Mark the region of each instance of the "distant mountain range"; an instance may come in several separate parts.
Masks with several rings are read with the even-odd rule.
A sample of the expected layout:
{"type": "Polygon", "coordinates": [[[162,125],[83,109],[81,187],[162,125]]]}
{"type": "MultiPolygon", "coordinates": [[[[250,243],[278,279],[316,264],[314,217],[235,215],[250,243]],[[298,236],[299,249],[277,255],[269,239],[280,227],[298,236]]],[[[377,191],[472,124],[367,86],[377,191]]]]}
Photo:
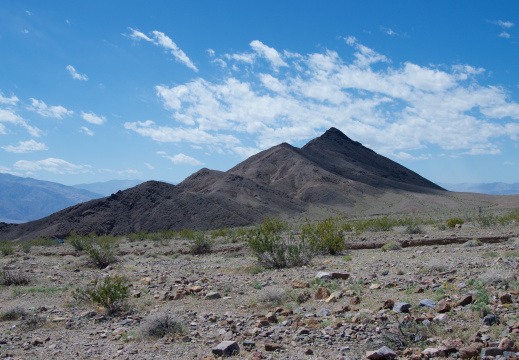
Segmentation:
{"type": "Polygon", "coordinates": [[[142,183],[142,180],[111,180],[111,181],[91,183],[89,184],[83,184],[73,185],[73,187],[80,189],[88,190],[88,191],[106,196],[108,196],[121,190],[125,190],[132,187],[136,186],[142,183]]]}
{"type": "Polygon", "coordinates": [[[342,214],[356,216],[426,211],[432,209],[439,211],[489,204],[492,200],[491,195],[481,196],[472,194],[456,196],[408,169],[352,140],[333,127],[300,149],[284,143],[254,155],[226,172],[202,168],[177,185],[154,181],[149,181],[103,198],[80,203],[41,219],[22,224],[0,224],[0,236],[5,239],[31,239],[39,236],[66,237],[72,230],[82,234],[90,233],[119,235],[144,230],[148,231],[192,229],[205,230],[226,227],[244,226],[259,222],[268,216],[277,216],[298,218],[327,216],[327,214],[342,214]]]}
{"type": "Polygon", "coordinates": [[[0,173],[0,222],[18,223],[36,220],[73,205],[83,202],[102,197],[103,195],[80,189],[52,182],[20,177],[4,173],[0,173]]]}
{"type": "Polygon", "coordinates": [[[513,184],[498,182],[492,183],[461,183],[457,184],[443,183],[439,183],[439,185],[450,191],[476,193],[496,195],[510,195],[519,194],[519,183],[511,183],[513,184]]]}

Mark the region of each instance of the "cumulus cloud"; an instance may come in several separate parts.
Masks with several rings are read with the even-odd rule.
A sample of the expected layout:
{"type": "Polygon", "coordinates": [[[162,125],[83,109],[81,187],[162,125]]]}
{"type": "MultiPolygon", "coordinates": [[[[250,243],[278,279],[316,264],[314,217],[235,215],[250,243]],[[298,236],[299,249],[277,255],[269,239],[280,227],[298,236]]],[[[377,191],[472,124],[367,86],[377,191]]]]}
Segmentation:
{"type": "Polygon", "coordinates": [[[0,92],[0,104],[7,105],[15,105],[19,100],[16,96],[12,95],[11,97],[4,97],[1,91],[0,92]]]}
{"type": "Polygon", "coordinates": [[[173,40],[163,33],[159,31],[152,31],[151,36],[148,36],[141,32],[135,29],[129,28],[131,32],[128,36],[132,39],[137,41],[144,40],[152,43],[158,46],[163,48],[168,51],[174,56],[176,60],[182,63],[196,72],[198,72],[198,69],[185,53],[179,48],[173,40]]]}
{"type": "Polygon", "coordinates": [[[196,159],[192,157],[186,155],[182,153],[177,154],[173,156],[169,156],[167,155],[163,152],[156,152],[164,158],[168,159],[173,163],[177,165],[183,165],[200,166],[204,165],[203,163],[196,159]]]}
{"type": "MultiPolygon", "coordinates": [[[[222,57],[239,70],[243,68],[248,69],[243,77],[226,73],[220,80],[210,81],[200,78],[176,86],[156,85],[156,92],[165,109],[171,111],[173,121],[156,123],[150,120],[142,122],[126,122],[125,128],[158,142],[184,142],[199,146],[217,146],[245,157],[282,142],[298,143],[313,138],[332,126],[339,128],[352,138],[383,154],[409,160],[430,159],[429,146],[433,145],[453,154],[498,154],[500,138],[516,139],[519,135],[519,107],[502,87],[478,84],[478,77],[487,72],[483,68],[466,64],[458,64],[449,68],[443,65],[421,65],[410,62],[395,65],[384,55],[362,44],[355,37],[348,37],[343,40],[351,52],[352,61],[347,61],[336,51],[328,50],[304,55],[273,49],[258,41],[250,42],[255,52],[226,54],[222,57]],[[268,67],[248,66],[262,62],[268,67]]],[[[210,53],[212,59],[217,58],[215,53],[210,53]]]]}
{"type": "Polygon", "coordinates": [[[35,98],[30,98],[31,102],[31,106],[28,107],[28,109],[35,112],[44,117],[50,117],[59,119],[63,119],[64,117],[69,116],[73,114],[73,110],[68,110],[64,107],[60,105],[56,106],[49,106],[42,101],[34,99],[35,98]]]}
{"type": "Polygon", "coordinates": [[[13,111],[8,109],[0,109],[0,134],[6,134],[7,130],[6,126],[3,124],[8,123],[21,126],[25,128],[32,137],[37,137],[41,136],[41,130],[28,124],[24,119],[13,111]]]}
{"type": "Polygon", "coordinates": [[[72,65],[68,65],[66,68],[68,72],[69,72],[73,79],[83,81],[88,81],[88,76],[85,74],[81,74],[77,72],[75,68],[72,65]]]}
{"type": "Polygon", "coordinates": [[[498,25],[504,28],[510,28],[514,26],[514,23],[509,21],[505,21],[499,20],[495,23],[498,25]]]}
{"type": "Polygon", "coordinates": [[[86,121],[93,124],[97,125],[101,125],[106,122],[106,118],[104,116],[100,116],[95,114],[92,112],[88,113],[82,112],[81,115],[82,118],[86,121]]]}
{"type": "Polygon", "coordinates": [[[91,136],[95,135],[93,134],[95,133],[88,128],[84,126],[81,127],[82,132],[83,132],[88,135],[91,136]]]}
{"type": "Polygon", "coordinates": [[[28,141],[20,141],[18,146],[8,145],[10,146],[2,146],[3,149],[8,152],[17,153],[27,153],[37,151],[43,151],[48,150],[47,146],[43,143],[36,142],[36,141],[32,139],[28,141]]]}
{"type": "Polygon", "coordinates": [[[47,158],[47,159],[35,161],[24,160],[20,160],[13,164],[13,167],[21,171],[31,172],[40,171],[45,171],[57,174],[77,174],[90,172],[91,166],[89,165],[76,165],[68,162],[62,159],[52,158],[47,158]]]}

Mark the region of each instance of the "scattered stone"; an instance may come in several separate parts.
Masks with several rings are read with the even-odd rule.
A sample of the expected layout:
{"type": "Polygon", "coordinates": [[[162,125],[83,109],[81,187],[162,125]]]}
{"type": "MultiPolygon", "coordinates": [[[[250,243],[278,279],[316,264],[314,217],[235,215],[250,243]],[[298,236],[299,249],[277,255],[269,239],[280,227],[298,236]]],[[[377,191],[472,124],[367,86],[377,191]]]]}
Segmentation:
{"type": "Polygon", "coordinates": [[[242,344],[243,344],[244,348],[248,349],[249,350],[256,347],[256,343],[253,341],[247,339],[245,340],[244,340],[242,344]]]}
{"type": "Polygon", "coordinates": [[[328,280],[332,279],[332,275],[330,273],[326,272],[318,272],[315,277],[322,280],[328,280]]]}
{"type": "Polygon", "coordinates": [[[436,311],[441,314],[449,312],[451,309],[451,305],[449,301],[445,300],[442,300],[438,303],[436,311]]]}
{"type": "Polygon", "coordinates": [[[436,302],[434,300],[430,299],[423,299],[425,300],[421,300],[419,304],[420,307],[424,307],[434,309],[436,306],[436,302]]]}
{"type": "Polygon", "coordinates": [[[386,360],[393,359],[397,358],[397,354],[392,350],[386,346],[384,346],[379,349],[375,351],[370,351],[366,352],[366,358],[370,360],[386,360]]]}
{"type": "Polygon", "coordinates": [[[333,272],[330,274],[332,278],[337,279],[347,280],[349,278],[350,274],[346,273],[337,272],[333,272]]]}
{"type": "Polygon", "coordinates": [[[386,300],[385,300],[382,306],[383,309],[393,309],[394,305],[395,304],[393,300],[389,299],[388,299],[386,300]]]}
{"type": "Polygon", "coordinates": [[[260,360],[265,359],[265,356],[260,352],[256,351],[251,354],[251,358],[249,359],[254,360],[260,360]]]}
{"type": "Polygon", "coordinates": [[[488,348],[483,348],[481,351],[481,355],[480,353],[481,358],[488,357],[490,356],[495,357],[499,355],[503,355],[503,350],[497,347],[490,347],[488,348]]]}
{"type": "Polygon", "coordinates": [[[519,347],[511,340],[507,338],[503,338],[499,344],[498,347],[504,351],[517,352],[519,352],[519,347]]]}
{"type": "Polygon", "coordinates": [[[342,291],[335,291],[324,301],[327,303],[334,302],[341,298],[342,298],[343,294],[342,291]]]}
{"type": "Polygon", "coordinates": [[[240,350],[238,343],[235,341],[222,341],[222,342],[212,349],[213,354],[214,354],[218,356],[230,356],[234,355],[239,354],[240,350]]]}
{"type": "Polygon", "coordinates": [[[381,284],[377,283],[372,284],[369,288],[369,289],[374,290],[379,289],[381,288],[381,284]]]}
{"type": "Polygon", "coordinates": [[[446,349],[448,353],[455,352],[462,347],[463,347],[463,343],[461,339],[456,339],[454,340],[448,339],[442,341],[442,344],[446,349]]]}
{"type": "Polygon", "coordinates": [[[449,318],[447,314],[444,313],[439,315],[435,317],[434,317],[432,321],[435,322],[442,323],[447,322],[448,318],[449,318]]]}
{"type": "Polygon", "coordinates": [[[356,305],[360,304],[360,298],[359,296],[356,296],[352,297],[350,301],[350,305],[356,305]]]}
{"type": "Polygon", "coordinates": [[[293,279],[291,283],[292,288],[296,289],[299,288],[306,288],[310,287],[310,283],[299,279],[293,279]]]}
{"type": "Polygon", "coordinates": [[[206,294],[204,298],[207,300],[218,299],[222,298],[221,294],[213,291],[206,294]]]}
{"type": "Polygon", "coordinates": [[[401,303],[396,303],[393,308],[393,311],[397,313],[408,313],[410,308],[411,308],[411,304],[403,302],[399,302],[401,303]]]}
{"type": "Polygon", "coordinates": [[[483,319],[483,321],[486,325],[491,326],[497,322],[497,317],[493,314],[488,314],[490,315],[486,315],[483,319]]]}
{"type": "Polygon", "coordinates": [[[327,299],[331,294],[328,288],[322,287],[320,287],[315,294],[314,297],[316,300],[327,299]]]}
{"type": "Polygon", "coordinates": [[[447,351],[447,349],[445,348],[427,348],[421,352],[422,355],[426,357],[443,357],[446,355],[447,351]]]}
{"type": "Polygon", "coordinates": [[[510,294],[508,293],[499,293],[499,301],[503,304],[507,304],[512,303],[512,299],[510,294]]]}
{"type": "Polygon", "coordinates": [[[318,313],[317,312],[318,316],[330,316],[332,312],[327,309],[321,309],[318,313]]]}
{"type": "Polygon", "coordinates": [[[467,346],[463,347],[459,349],[459,357],[462,359],[468,359],[475,358],[479,357],[482,347],[483,349],[483,344],[478,342],[474,342],[467,346]]]}
{"type": "Polygon", "coordinates": [[[264,346],[266,351],[272,351],[281,350],[283,348],[282,345],[278,344],[270,343],[265,343],[265,345],[264,346]]]}
{"type": "Polygon", "coordinates": [[[314,353],[312,349],[310,348],[308,348],[304,350],[304,354],[307,355],[313,355],[314,353]]]}
{"type": "Polygon", "coordinates": [[[464,295],[456,304],[456,306],[464,306],[468,305],[472,303],[473,299],[472,295],[468,294],[466,295],[464,295]]]}

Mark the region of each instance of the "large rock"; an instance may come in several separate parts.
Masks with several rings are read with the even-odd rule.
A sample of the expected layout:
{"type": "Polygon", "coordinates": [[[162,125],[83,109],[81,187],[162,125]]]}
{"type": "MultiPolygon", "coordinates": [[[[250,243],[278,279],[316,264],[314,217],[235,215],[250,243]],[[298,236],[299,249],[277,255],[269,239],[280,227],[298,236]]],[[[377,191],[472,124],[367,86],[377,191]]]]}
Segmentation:
{"type": "Polygon", "coordinates": [[[422,307],[430,308],[432,309],[436,307],[436,302],[434,300],[430,299],[425,299],[420,301],[419,306],[422,307]]]}
{"type": "Polygon", "coordinates": [[[320,287],[315,294],[314,297],[316,300],[327,299],[331,294],[328,288],[322,287],[320,287]]]}
{"type": "Polygon", "coordinates": [[[218,356],[230,356],[234,355],[239,354],[240,350],[238,343],[235,341],[222,341],[222,342],[212,349],[213,354],[214,354],[218,356]]]}
{"type": "Polygon", "coordinates": [[[375,351],[368,351],[366,354],[366,358],[370,360],[386,360],[393,359],[397,358],[397,354],[392,350],[386,346],[384,346],[379,349],[375,351]]]}
{"type": "Polygon", "coordinates": [[[306,288],[310,287],[310,286],[309,282],[304,281],[299,279],[293,279],[291,282],[291,283],[292,288],[296,289],[299,288],[306,288]]]}
{"type": "Polygon", "coordinates": [[[408,313],[410,308],[411,308],[411,304],[403,302],[399,302],[401,303],[396,303],[393,307],[393,311],[397,313],[408,313]]]}
{"type": "Polygon", "coordinates": [[[483,344],[478,342],[476,342],[464,347],[463,347],[459,349],[459,357],[462,359],[467,359],[476,358],[480,356],[481,349],[483,348],[483,344]]]}
{"type": "Polygon", "coordinates": [[[519,352],[519,347],[511,340],[507,338],[503,338],[499,344],[499,346],[498,347],[504,351],[517,352],[519,352]]]}

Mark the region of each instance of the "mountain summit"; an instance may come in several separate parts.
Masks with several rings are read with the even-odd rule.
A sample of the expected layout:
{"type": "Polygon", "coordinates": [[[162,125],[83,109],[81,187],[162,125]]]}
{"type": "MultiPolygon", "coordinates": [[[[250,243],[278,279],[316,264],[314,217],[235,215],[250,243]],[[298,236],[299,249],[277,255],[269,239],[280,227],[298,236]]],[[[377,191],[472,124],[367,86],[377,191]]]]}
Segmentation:
{"type": "Polygon", "coordinates": [[[443,189],[408,169],[352,140],[336,128],[332,128],[300,149],[284,143],[258,153],[225,172],[203,169],[193,174],[176,186],[162,182],[150,181],[101,199],[97,199],[73,206],[42,219],[23,224],[0,224],[0,235],[5,239],[28,239],[40,236],[65,237],[73,230],[81,234],[90,233],[120,235],[142,230],[157,231],[164,229],[177,230],[188,228],[204,230],[225,227],[242,226],[261,221],[267,216],[307,216],[316,210],[321,216],[325,212],[355,214],[361,211],[365,214],[381,212],[374,204],[383,205],[386,210],[404,212],[423,207],[423,196],[437,196],[444,193],[443,189]]]}

